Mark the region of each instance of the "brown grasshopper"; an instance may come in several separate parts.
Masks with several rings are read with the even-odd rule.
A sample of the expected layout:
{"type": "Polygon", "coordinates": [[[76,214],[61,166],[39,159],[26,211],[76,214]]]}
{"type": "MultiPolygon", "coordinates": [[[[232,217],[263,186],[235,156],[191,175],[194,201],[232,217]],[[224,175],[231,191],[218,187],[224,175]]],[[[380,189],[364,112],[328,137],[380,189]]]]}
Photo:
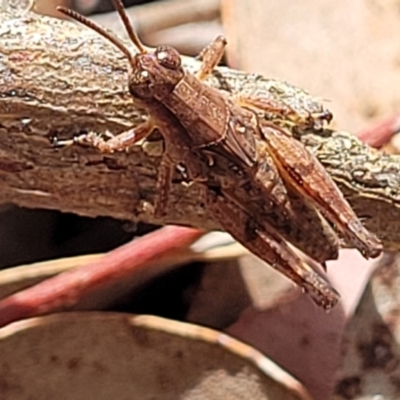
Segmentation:
{"type": "MultiPolygon", "coordinates": [[[[235,98],[210,87],[202,82],[211,73],[222,57],[226,43],[225,38],[219,37],[201,53],[202,64],[196,75],[185,72],[182,67],[180,54],[172,47],[162,46],[150,52],[142,45],[132,27],[120,1],[112,0],[138,53],[134,54],[115,36],[73,11],[59,7],[60,11],[83,23],[108,39],[126,55],[131,67],[128,86],[136,107],[147,110],[149,117],[146,122],[107,141],[95,135],[86,135],[81,142],[90,144],[105,152],[120,150],[132,145],[146,137],[156,128],[162,133],[165,143],[165,151],[161,163],[159,177],[159,195],[154,212],[160,215],[165,212],[172,172],[178,163],[185,166],[189,180],[202,184],[207,207],[222,227],[251,251],[279,270],[310,293],[316,302],[329,309],[338,301],[337,293],[294,252],[274,227],[274,221],[267,220],[272,207],[281,210],[282,221],[293,223],[297,230],[306,227],[305,220],[293,209],[293,200],[302,197],[308,214],[317,220],[319,216],[314,207],[330,222],[335,225],[342,235],[366,257],[375,257],[381,253],[380,241],[365,229],[339,190],[316,158],[312,155],[282,127],[259,118],[260,113],[288,116],[295,124],[297,115],[289,108],[283,109],[251,93],[242,93],[235,98]]],[[[321,261],[336,257],[338,242],[323,219],[316,225],[327,251],[320,254],[309,249],[304,249],[313,257],[321,261]]],[[[312,126],[314,121],[330,120],[330,113],[322,115],[308,115],[301,123],[305,126],[312,126]]],[[[312,236],[313,232],[303,230],[304,234],[312,236]]]]}

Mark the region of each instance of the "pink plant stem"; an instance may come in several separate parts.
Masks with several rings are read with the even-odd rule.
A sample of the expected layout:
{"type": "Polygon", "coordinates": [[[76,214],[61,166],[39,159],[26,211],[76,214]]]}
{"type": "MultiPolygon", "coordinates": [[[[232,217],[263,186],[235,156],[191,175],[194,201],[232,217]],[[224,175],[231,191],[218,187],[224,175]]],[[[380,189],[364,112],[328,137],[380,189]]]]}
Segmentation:
{"type": "Polygon", "coordinates": [[[380,148],[388,142],[394,134],[400,131],[400,115],[395,115],[384,120],[358,133],[357,136],[360,140],[369,145],[376,148],[380,148]]]}
{"type": "Polygon", "coordinates": [[[163,258],[168,258],[172,255],[180,252],[182,248],[186,248],[205,233],[197,229],[174,226],[166,226],[156,231],[134,240],[106,254],[99,260],[82,267],[58,275],[8,297],[0,301],[0,327],[11,322],[26,318],[45,314],[74,305],[84,294],[97,288],[104,284],[109,283],[142,271],[155,261],[162,262],[163,258]]]}

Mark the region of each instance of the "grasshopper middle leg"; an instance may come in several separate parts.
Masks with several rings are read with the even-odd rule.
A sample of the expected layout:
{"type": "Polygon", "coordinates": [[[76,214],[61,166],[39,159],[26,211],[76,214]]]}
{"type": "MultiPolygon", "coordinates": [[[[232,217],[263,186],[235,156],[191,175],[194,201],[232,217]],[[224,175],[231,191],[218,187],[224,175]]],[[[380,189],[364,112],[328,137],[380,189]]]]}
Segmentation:
{"type": "Polygon", "coordinates": [[[208,77],[219,63],[222,59],[227,42],[224,36],[218,36],[213,42],[202,50],[198,57],[198,58],[202,60],[202,63],[200,68],[196,75],[198,79],[202,80],[208,77]]]}

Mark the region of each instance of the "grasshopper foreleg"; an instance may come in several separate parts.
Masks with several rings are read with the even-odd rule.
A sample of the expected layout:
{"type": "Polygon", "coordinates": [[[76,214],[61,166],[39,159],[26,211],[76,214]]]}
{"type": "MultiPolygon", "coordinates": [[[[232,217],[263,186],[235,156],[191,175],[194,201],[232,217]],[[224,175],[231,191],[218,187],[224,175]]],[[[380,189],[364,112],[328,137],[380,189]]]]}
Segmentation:
{"type": "Polygon", "coordinates": [[[88,134],[80,135],[73,139],[74,143],[93,147],[105,153],[111,153],[124,150],[129,147],[132,146],[148,136],[153,131],[155,127],[151,120],[147,120],[147,121],[128,130],[106,139],[98,134],[90,131],[88,134]]]}

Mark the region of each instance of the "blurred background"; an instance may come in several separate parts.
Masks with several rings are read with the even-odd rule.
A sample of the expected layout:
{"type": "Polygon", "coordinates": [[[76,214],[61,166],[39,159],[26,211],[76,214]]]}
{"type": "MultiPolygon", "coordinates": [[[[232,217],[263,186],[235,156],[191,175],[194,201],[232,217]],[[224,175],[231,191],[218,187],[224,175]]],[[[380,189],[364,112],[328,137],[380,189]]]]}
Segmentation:
{"type": "MultiPolygon", "coordinates": [[[[284,80],[303,88],[322,100],[335,116],[331,127],[359,134],[385,119],[395,117],[400,109],[400,2],[393,0],[359,0],[347,1],[311,0],[306,2],[253,0],[248,2],[237,0],[174,0],[152,1],[124,1],[143,42],[148,45],[168,44],[174,46],[183,54],[194,56],[216,36],[222,33],[228,38],[228,48],[224,61],[229,67],[262,74],[267,77],[284,80]]],[[[249,342],[256,343],[267,353],[305,381],[315,397],[323,400],[332,389],[345,319],[339,311],[329,317],[309,308],[309,301],[303,297],[295,306],[279,300],[291,287],[285,280],[250,256],[235,260],[227,259],[212,264],[199,263],[177,269],[153,280],[131,295],[112,302],[113,309],[142,313],[151,313],[171,318],[199,323],[219,329],[226,329],[249,342]],[[293,337],[293,326],[300,327],[296,334],[299,341],[293,337]],[[297,311],[304,308],[305,317],[297,311]],[[256,337],[261,331],[263,338],[256,337]]],[[[48,211],[18,209],[12,206],[3,206],[0,215],[0,266],[4,268],[27,263],[69,256],[107,251],[157,228],[144,224],[135,225],[104,218],[91,219],[48,211]]],[[[121,36],[125,34],[109,0],[46,1],[36,0],[34,7],[36,12],[53,15],[56,4],[70,7],[92,18],[121,36]]],[[[350,253],[334,268],[346,270],[345,280],[351,293],[358,284],[361,295],[368,274],[374,267],[350,253]]],[[[350,386],[335,386],[340,399],[355,399],[361,384],[358,380],[348,382],[350,386]]],[[[397,126],[392,126],[390,133],[391,152],[398,152],[397,126]]]]}

